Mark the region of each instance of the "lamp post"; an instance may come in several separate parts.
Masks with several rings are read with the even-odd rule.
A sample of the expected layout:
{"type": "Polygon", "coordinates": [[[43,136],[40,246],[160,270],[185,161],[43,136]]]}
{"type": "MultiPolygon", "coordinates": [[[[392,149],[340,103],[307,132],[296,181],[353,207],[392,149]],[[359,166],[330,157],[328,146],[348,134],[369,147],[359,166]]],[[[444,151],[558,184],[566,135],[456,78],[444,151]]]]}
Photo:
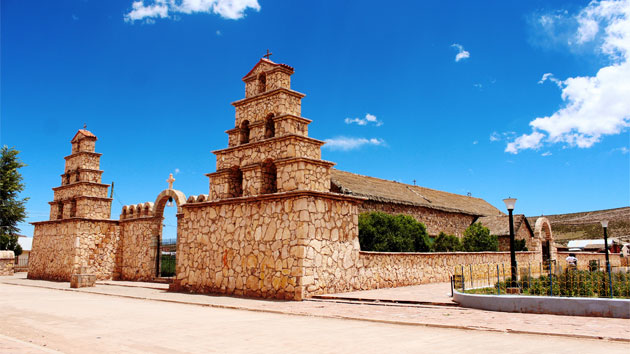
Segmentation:
{"type": "Polygon", "coordinates": [[[517,275],[517,265],[515,251],[515,240],[513,220],[513,212],[516,200],[516,198],[507,198],[503,200],[508,210],[509,216],[510,247],[511,274],[511,283],[510,287],[514,289],[510,290],[513,292],[518,292],[518,287],[516,279],[517,275]]]}
{"type": "Polygon", "coordinates": [[[600,222],[602,226],[604,231],[605,253],[606,267],[608,275],[609,285],[609,294],[612,299],[613,296],[612,288],[611,269],[609,259],[609,255],[607,238],[607,234],[608,220],[604,220],[600,222]]]}

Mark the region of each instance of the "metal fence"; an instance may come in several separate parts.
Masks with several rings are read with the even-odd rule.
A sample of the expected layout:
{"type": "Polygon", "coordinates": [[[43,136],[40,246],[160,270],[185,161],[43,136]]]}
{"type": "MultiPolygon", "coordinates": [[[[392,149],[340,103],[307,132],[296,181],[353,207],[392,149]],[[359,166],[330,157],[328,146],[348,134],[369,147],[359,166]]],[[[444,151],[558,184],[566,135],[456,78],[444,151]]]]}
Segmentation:
{"type": "MultiPolygon", "coordinates": [[[[517,275],[516,284],[519,289],[518,292],[524,295],[558,296],[579,297],[609,297],[630,298],[630,267],[612,267],[610,274],[604,269],[603,262],[592,261],[587,269],[579,270],[574,267],[563,267],[552,261],[547,263],[535,263],[517,264],[517,275]]],[[[452,279],[453,289],[464,292],[482,294],[495,294],[502,295],[512,291],[510,263],[495,263],[491,264],[459,265],[455,267],[452,279]]]]}

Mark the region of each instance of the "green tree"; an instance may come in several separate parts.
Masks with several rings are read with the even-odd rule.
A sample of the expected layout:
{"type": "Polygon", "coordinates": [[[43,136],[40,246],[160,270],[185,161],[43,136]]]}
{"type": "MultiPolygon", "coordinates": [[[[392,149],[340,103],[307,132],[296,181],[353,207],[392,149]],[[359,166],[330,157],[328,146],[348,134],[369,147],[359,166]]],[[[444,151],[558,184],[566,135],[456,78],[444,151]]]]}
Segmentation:
{"type": "Polygon", "coordinates": [[[462,247],[460,240],[457,236],[445,234],[444,232],[440,232],[440,233],[435,239],[432,246],[432,250],[436,252],[451,252],[460,251],[462,247]]]}
{"type": "Polygon", "coordinates": [[[425,225],[417,221],[411,216],[400,214],[396,216],[380,212],[370,212],[359,215],[359,241],[362,250],[367,251],[394,252],[426,252],[430,250],[429,241],[425,225]]]}
{"type": "Polygon", "coordinates": [[[25,205],[28,198],[19,199],[18,194],[24,190],[23,178],[17,169],[25,166],[17,156],[19,152],[13,148],[9,148],[5,145],[0,150],[0,250],[14,250],[16,257],[22,253],[21,246],[17,243],[18,237],[17,233],[19,229],[16,224],[25,220],[26,214],[25,205]]]}
{"type": "Polygon", "coordinates": [[[494,235],[490,235],[490,231],[480,223],[473,223],[464,231],[464,235],[462,242],[463,250],[469,252],[494,251],[498,251],[498,237],[494,235]]]}
{"type": "Polygon", "coordinates": [[[515,251],[528,251],[528,249],[526,245],[526,240],[524,239],[515,239],[515,251]]]}

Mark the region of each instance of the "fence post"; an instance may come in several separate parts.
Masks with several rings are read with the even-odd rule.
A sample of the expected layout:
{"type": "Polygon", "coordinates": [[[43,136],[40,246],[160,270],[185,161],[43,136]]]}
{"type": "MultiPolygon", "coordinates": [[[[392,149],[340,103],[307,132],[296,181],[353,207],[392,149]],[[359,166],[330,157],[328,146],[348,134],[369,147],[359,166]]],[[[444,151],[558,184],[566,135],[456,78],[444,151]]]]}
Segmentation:
{"type": "Polygon", "coordinates": [[[550,259],[549,263],[549,273],[550,291],[550,296],[553,296],[553,287],[552,270],[552,264],[553,264],[550,259]]]}
{"type": "Polygon", "coordinates": [[[490,265],[488,262],[487,267],[487,273],[488,283],[488,287],[491,283],[490,276],[490,265]]]}
{"type": "Polygon", "coordinates": [[[466,291],[465,290],[465,280],[464,271],[464,267],[462,264],[461,268],[462,278],[462,292],[466,291]]]}
{"type": "Polygon", "coordinates": [[[610,297],[612,300],[613,296],[612,277],[611,274],[611,267],[609,262],[607,262],[607,268],[609,284],[610,297]]]}
{"type": "Polygon", "coordinates": [[[471,263],[469,266],[470,275],[471,285],[471,289],[475,287],[474,286],[473,279],[474,279],[473,272],[473,267],[471,263]]]}
{"type": "Polygon", "coordinates": [[[497,294],[500,295],[500,279],[499,264],[496,265],[497,275],[497,294]]]}

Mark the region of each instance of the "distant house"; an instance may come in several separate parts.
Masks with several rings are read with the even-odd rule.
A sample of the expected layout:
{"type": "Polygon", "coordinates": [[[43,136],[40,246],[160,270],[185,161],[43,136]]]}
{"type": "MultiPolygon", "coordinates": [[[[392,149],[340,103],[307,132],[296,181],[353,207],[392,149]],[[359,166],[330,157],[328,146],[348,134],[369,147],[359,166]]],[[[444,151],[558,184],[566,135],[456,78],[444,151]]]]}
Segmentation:
{"type": "Polygon", "coordinates": [[[15,271],[28,271],[28,262],[31,250],[32,250],[32,244],[33,238],[22,235],[18,235],[18,243],[22,248],[22,254],[17,257],[15,271]]]}
{"type": "MultiPolygon", "coordinates": [[[[600,239],[580,240],[572,240],[568,242],[567,247],[568,251],[581,252],[604,252],[605,247],[604,242],[604,238],[600,239]]],[[[617,238],[608,238],[608,244],[609,252],[614,253],[620,253],[622,245],[617,238]]]]}

